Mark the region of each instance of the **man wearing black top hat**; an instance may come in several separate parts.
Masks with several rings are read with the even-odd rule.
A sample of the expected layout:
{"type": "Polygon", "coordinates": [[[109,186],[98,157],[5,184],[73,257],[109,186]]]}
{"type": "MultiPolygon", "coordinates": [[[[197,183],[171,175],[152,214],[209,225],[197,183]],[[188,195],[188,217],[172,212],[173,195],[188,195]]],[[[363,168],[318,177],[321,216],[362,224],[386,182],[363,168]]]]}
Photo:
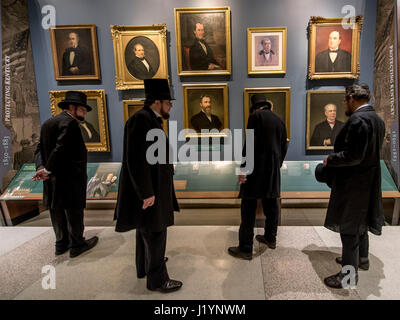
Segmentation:
{"type": "Polygon", "coordinates": [[[64,111],[44,122],[41,128],[40,139],[35,154],[35,159],[37,171],[32,180],[43,180],[44,189],[43,196],[43,203],[49,207],[51,220],[56,236],[56,255],[62,254],[70,249],[70,258],[75,257],[95,246],[99,240],[96,236],[87,240],[83,237],[84,227],[84,209],[86,205],[87,159],[87,152],[79,126],[79,121],[83,121],[86,113],[92,109],[87,103],[87,98],[84,93],[75,91],[67,91],[65,99],[57,105],[64,111]]]}
{"type": "MultiPolygon", "coordinates": [[[[276,240],[279,214],[278,199],[280,196],[280,170],[287,152],[287,137],[286,128],[284,122],[275,114],[271,111],[272,106],[270,102],[266,100],[263,94],[257,93],[251,97],[252,106],[247,126],[247,130],[251,129],[254,130],[254,155],[245,155],[245,147],[243,155],[247,157],[254,156],[254,168],[252,172],[244,173],[239,176],[240,191],[239,196],[242,200],[241,205],[241,223],[239,231],[239,246],[228,248],[229,254],[235,257],[250,260],[252,259],[254,229],[257,204],[258,199],[262,200],[264,214],[266,218],[264,231],[264,235],[257,235],[256,240],[265,244],[272,249],[276,249],[276,240]]],[[[245,167],[245,162],[241,167],[245,167]]]]}
{"type": "Polygon", "coordinates": [[[150,130],[162,130],[162,119],[168,119],[172,100],[167,79],[144,79],[146,100],[143,108],[130,117],[126,123],[124,130],[123,159],[120,176],[118,197],[115,211],[116,227],[116,232],[123,232],[136,229],[136,260],[137,278],[143,278],[147,276],[147,289],[167,293],[181,288],[182,282],[170,279],[167,271],[165,254],[167,233],[167,227],[174,224],[174,211],[180,211],[176,198],[173,182],[173,165],[169,160],[169,153],[170,147],[167,135],[162,131],[158,131],[165,146],[165,152],[159,151],[159,157],[164,157],[165,161],[151,162],[147,157],[147,150],[153,141],[146,141],[146,136],[150,130]]]}

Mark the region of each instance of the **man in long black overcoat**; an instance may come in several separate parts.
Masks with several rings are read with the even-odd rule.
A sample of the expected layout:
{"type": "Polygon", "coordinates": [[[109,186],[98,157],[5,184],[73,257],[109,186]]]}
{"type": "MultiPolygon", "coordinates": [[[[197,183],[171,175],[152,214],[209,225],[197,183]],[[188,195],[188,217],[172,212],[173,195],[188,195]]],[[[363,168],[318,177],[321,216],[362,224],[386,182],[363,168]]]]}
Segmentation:
{"type": "MultiPolygon", "coordinates": [[[[358,268],[368,269],[369,265],[368,254],[368,230],[376,235],[381,235],[384,219],[381,192],[381,180],[380,153],[385,133],[385,125],[383,121],[376,113],[373,107],[369,105],[370,95],[368,84],[353,85],[346,88],[345,105],[345,113],[350,117],[338,135],[334,147],[334,152],[327,157],[324,162],[331,178],[329,182],[332,189],[325,224],[326,228],[340,233],[342,244],[342,257],[335,260],[344,266],[350,266],[354,268],[348,280],[353,280],[352,284],[356,284],[358,280],[358,268]]],[[[325,284],[338,289],[343,287],[342,281],[346,273],[342,271],[325,279],[325,284]]]]}
{"type": "Polygon", "coordinates": [[[86,114],[92,108],[86,103],[87,99],[85,93],[74,91],[67,91],[65,99],[57,105],[64,111],[59,114],[45,121],[41,128],[40,139],[35,153],[36,173],[32,180],[43,180],[44,189],[43,196],[44,205],[49,208],[52,223],[56,237],[56,255],[62,254],[70,249],[70,257],[75,257],[97,245],[98,237],[93,237],[87,240],[83,237],[84,227],[84,209],[86,205],[87,161],[87,150],[80,131],[79,122],[83,120],[86,114]]]}
{"type": "Polygon", "coordinates": [[[271,248],[275,249],[279,214],[278,198],[280,197],[280,187],[281,183],[280,170],[287,152],[287,136],[285,124],[278,116],[271,111],[271,104],[265,98],[263,94],[256,94],[251,97],[252,103],[252,112],[249,117],[248,121],[247,130],[251,129],[254,130],[254,155],[246,155],[246,164],[249,156],[254,156],[254,168],[252,172],[239,176],[239,182],[241,185],[239,197],[242,197],[241,208],[241,223],[239,231],[239,247],[230,247],[227,251],[233,256],[249,260],[252,259],[254,229],[257,204],[257,199],[262,199],[263,210],[266,217],[264,235],[257,235],[256,240],[266,244],[271,248]]]}
{"type": "Polygon", "coordinates": [[[182,286],[182,282],[170,279],[167,271],[165,258],[167,227],[174,224],[174,211],[179,211],[173,183],[173,164],[169,162],[169,143],[168,138],[162,128],[162,119],[168,119],[172,100],[167,79],[144,79],[146,97],[145,106],[131,117],[125,124],[122,167],[120,177],[117,205],[115,210],[116,226],[116,232],[123,232],[136,229],[136,265],[138,279],[147,276],[147,289],[164,292],[170,292],[178,289],[182,286]],[[146,140],[146,136],[151,129],[158,129],[164,140],[166,153],[165,160],[154,163],[148,158],[147,151],[153,142],[146,140]]]}

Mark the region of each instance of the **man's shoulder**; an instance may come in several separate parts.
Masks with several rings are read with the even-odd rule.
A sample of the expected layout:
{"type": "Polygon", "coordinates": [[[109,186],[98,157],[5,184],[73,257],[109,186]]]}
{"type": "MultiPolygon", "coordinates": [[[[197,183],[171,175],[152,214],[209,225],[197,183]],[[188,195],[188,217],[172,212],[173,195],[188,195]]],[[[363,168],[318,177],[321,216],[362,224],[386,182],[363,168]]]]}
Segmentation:
{"type": "Polygon", "coordinates": [[[204,113],[200,111],[200,112],[194,115],[193,115],[191,119],[198,119],[202,117],[203,114],[204,113]]]}
{"type": "Polygon", "coordinates": [[[351,55],[351,53],[346,50],[339,49],[339,51],[338,52],[342,55],[350,57],[351,55]]]}

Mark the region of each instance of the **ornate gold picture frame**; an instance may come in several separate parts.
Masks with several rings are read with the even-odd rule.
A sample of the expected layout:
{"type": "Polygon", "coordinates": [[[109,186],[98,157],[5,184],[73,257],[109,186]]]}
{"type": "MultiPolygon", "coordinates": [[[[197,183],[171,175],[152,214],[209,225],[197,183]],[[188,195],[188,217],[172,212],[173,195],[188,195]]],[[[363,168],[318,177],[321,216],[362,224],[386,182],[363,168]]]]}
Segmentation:
{"type": "Polygon", "coordinates": [[[345,90],[309,90],[307,93],[307,107],[306,130],[306,150],[333,150],[333,146],[338,133],[342,128],[347,120],[343,106],[345,94],[345,90]]]}
{"type": "Polygon", "coordinates": [[[274,27],[272,28],[247,28],[247,35],[248,57],[248,74],[286,74],[286,58],[287,36],[287,31],[286,27],[274,27]]]}
{"type": "Polygon", "coordinates": [[[336,18],[313,17],[310,18],[308,27],[309,29],[309,71],[308,75],[309,79],[349,78],[354,79],[359,78],[360,74],[359,57],[359,52],[360,38],[363,21],[363,16],[357,16],[350,19],[336,18]]]}
{"type": "Polygon", "coordinates": [[[264,94],[265,98],[272,104],[272,111],[279,116],[279,117],[285,124],[287,132],[287,139],[290,140],[290,94],[291,90],[290,87],[271,87],[267,88],[244,88],[244,128],[248,127],[247,126],[247,122],[249,117],[251,104],[251,98],[253,94],[258,93],[264,94]]]}
{"type": "Polygon", "coordinates": [[[229,128],[228,101],[228,84],[186,84],[182,85],[183,93],[184,123],[185,137],[227,137],[227,133],[222,130],[229,128]],[[214,129],[219,132],[213,133],[201,133],[201,129],[210,130],[214,129]],[[188,132],[188,129],[192,129],[194,132],[188,132]]]}
{"type": "Polygon", "coordinates": [[[98,53],[97,33],[95,25],[61,25],[50,28],[50,35],[54,70],[55,80],[101,80],[98,53]]]}
{"type": "MultiPolygon", "coordinates": [[[[105,90],[76,90],[87,94],[87,104],[92,107],[92,111],[88,112],[85,118],[85,122],[80,124],[81,131],[85,141],[86,146],[89,152],[109,152],[110,150],[106,102],[105,90]]],[[[53,116],[58,114],[63,111],[58,107],[58,103],[64,100],[67,90],[62,90],[58,91],[49,91],[51,110],[53,116]]]]}
{"type": "Polygon", "coordinates": [[[144,89],[144,84],[143,80],[149,78],[165,78],[169,79],[168,70],[166,39],[166,24],[156,24],[145,26],[128,26],[112,25],[110,26],[113,42],[116,77],[116,90],[137,89],[144,89]]]}
{"type": "Polygon", "coordinates": [[[206,75],[231,75],[231,40],[230,11],[230,7],[220,7],[218,8],[175,8],[175,22],[177,50],[177,67],[179,76],[206,75]]]}
{"type": "MultiPolygon", "coordinates": [[[[138,111],[144,107],[144,100],[123,100],[123,106],[124,120],[124,124],[126,123],[128,119],[138,111]]],[[[163,127],[164,131],[168,134],[168,120],[163,119],[163,127]]]]}

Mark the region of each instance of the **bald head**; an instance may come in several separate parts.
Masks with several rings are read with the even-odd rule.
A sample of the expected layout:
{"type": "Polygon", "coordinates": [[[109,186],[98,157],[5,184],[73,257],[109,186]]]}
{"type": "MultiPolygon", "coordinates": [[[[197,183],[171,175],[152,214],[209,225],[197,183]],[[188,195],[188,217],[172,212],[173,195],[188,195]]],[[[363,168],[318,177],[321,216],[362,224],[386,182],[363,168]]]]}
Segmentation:
{"type": "Polygon", "coordinates": [[[328,121],[335,121],[336,117],[336,113],[337,109],[336,105],[332,104],[328,104],[324,106],[325,114],[326,117],[328,121]]]}
{"type": "Polygon", "coordinates": [[[136,43],[138,44],[135,44],[134,49],[134,54],[139,58],[144,58],[144,48],[140,43],[136,43]]]}
{"type": "Polygon", "coordinates": [[[341,36],[339,32],[337,31],[332,31],[329,36],[329,41],[328,45],[330,50],[336,50],[338,49],[341,42],[341,36]]]}

